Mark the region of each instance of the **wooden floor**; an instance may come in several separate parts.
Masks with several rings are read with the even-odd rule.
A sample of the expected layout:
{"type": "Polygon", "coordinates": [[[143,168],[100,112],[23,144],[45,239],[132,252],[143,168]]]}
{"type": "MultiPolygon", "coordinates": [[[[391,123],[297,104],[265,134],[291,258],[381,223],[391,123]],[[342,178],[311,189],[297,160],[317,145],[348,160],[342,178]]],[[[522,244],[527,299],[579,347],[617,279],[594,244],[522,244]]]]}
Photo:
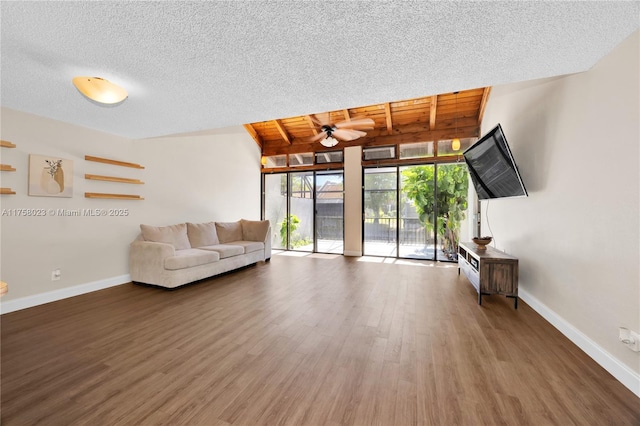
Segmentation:
{"type": "Polygon", "coordinates": [[[515,312],[512,300],[499,296],[485,297],[480,307],[472,287],[453,265],[377,259],[373,262],[327,255],[300,257],[277,255],[269,262],[173,291],[129,284],[9,314],[1,317],[1,419],[3,425],[113,425],[163,424],[216,425],[279,424],[314,425],[410,425],[415,424],[460,425],[625,425],[640,424],[640,400],[524,303],[515,312]]]}

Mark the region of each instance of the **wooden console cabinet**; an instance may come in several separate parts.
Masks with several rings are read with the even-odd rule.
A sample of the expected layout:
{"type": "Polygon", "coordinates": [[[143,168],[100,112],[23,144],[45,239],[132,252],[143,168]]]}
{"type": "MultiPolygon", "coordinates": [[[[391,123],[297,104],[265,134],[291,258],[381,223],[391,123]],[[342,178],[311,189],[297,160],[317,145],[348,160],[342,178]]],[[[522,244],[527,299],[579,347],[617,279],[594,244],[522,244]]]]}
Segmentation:
{"type": "Polygon", "coordinates": [[[503,252],[488,246],[484,249],[478,249],[478,246],[472,242],[459,243],[458,256],[458,275],[462,270],[478,293],[478,304],[482,304],[482,295],[499,294],[503,294],[510,298],[514,298],[514,306],[517,310],[518,300],[518,259],[503,252]]]}

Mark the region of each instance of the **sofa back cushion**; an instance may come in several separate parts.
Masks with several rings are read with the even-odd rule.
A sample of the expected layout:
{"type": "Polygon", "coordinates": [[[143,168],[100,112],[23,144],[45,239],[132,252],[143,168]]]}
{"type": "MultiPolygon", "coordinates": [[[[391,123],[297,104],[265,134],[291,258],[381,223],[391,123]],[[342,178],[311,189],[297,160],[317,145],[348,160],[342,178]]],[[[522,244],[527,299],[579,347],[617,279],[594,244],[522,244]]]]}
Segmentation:
{"type": "Polygon", "coordinates": [[[236,241],[241,241],[243,236],[242,231],[242,226],[240,221],[235,222],[215,222],[217,234],[220,243],[226,243],[236,241]]]}
{"type": "Polygon", "coordinates": [[[195,224],[191,223],[187,223],[187,233],[190,244],[194,248],[219,244],[219,240],[217,235],[215,222],[210,222],[206,223],[201,223],[195,224]]]}
{"type": "Polygon", "coordinates": [[[145,241],[157,242],[170,244],[177,250],[182,250],[191,248],[187,234],[187,227],[184,223],[182,224],[160,227],[141,224],[140,226],[143,237],[145,241]]]}

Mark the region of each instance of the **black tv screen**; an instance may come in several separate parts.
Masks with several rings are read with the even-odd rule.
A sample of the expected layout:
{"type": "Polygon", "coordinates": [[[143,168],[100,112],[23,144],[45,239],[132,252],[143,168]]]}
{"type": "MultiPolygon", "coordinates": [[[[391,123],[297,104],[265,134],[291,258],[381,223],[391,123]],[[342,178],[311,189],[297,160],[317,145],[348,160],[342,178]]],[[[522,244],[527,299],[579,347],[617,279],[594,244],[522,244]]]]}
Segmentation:
{"type": "Polygon", "coordinates": [[[483,200],[510,197],[524,197],[528,195],[500,124],[483,136],[473,145],[463,152],[464,158],[479,199],[483,200]]]}

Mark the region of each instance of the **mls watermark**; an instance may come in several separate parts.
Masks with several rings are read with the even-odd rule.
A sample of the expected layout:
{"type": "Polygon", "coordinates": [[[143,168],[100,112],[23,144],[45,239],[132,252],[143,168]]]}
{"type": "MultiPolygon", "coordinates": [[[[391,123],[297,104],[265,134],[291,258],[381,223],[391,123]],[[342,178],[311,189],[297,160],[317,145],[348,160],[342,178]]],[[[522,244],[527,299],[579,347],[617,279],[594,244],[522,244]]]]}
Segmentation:
{"type": "Polygon", "coordinates": [[[129,216],[129,209],[58,209],[16,208],[14,209],[2,209],[1,216],[4,217],[106,217],[124,217],[129,216]]]}

